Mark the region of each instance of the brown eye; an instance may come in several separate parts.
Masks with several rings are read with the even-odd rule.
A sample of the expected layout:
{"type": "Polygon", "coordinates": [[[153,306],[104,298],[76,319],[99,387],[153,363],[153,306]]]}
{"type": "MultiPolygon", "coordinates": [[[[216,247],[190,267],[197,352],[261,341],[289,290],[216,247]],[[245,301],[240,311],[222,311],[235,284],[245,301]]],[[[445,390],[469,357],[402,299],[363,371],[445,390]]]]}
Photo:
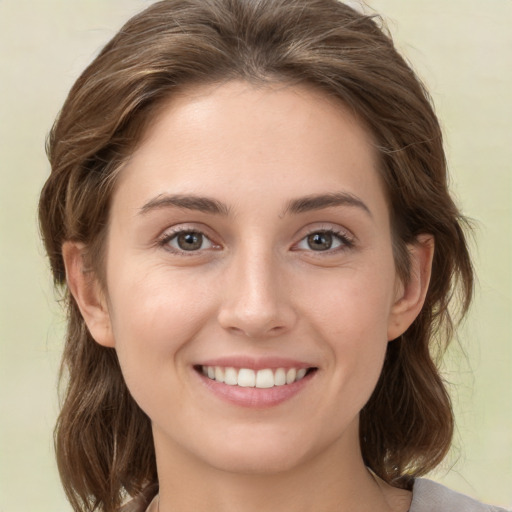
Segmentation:
{"type": "Polygon", "coordinates": [[[316,232],[308,235],[307,240],[307,244],[309,248],[315,251],[323,251],[331,249],[333,244],[333,237],[332,233],[326,232],[316,232]]]}
{"type": "Polygon", "coordinates": [[[191,231],[183,231],[172,236],[167,243],[170,246],[174,249],[182,251],[198,251],[204,249],[212,248],[212,243],[206,236],[199,232],[191,231]]]}
{"type": "Polygon", "coordinates": [[[182,233],[177,236],[177,243],[180,249],[187,251],[192,251],[200,249],[202,245],[203,241],[203,236],[201,233],[191,232],[182,233]]]}
{"type": "Polygon", "coordinates": [[[346,233],[342,233],[329,229],[311,232],[303,238],[294,246],[294,250],[333,253],[338,250],[347,249],[353,246],[353,243],[346,233]]]}

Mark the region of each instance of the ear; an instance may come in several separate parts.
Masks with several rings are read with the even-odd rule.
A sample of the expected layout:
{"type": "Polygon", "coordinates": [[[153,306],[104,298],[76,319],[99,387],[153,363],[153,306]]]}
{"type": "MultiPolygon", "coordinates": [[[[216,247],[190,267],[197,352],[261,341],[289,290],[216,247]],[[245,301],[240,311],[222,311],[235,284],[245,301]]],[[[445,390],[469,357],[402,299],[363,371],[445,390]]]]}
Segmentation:
{"type": "Polygon", "coordinates": [[[408,281],[405,283],[399,282],[394,303],[391,310],[388,322],[388,340],[393,340],[403,334],[413,322],[420,312],[423,306],[430,281],[432,264],[434,252],[434,239],[432,235],[419,235],[414,243],[407,246],[410,260],[410,273],[408,281]]]}
{"type": "Polygon", "coordinates": [[[62,247],[62,253],[66,271],[67,284],[70,291],[78,306],[90,333],[96,342],[106,347],[114,347],[114,340],[111,327],[111,323],[105,295],[103,292],[96,276],[92,270],[87,268],[85,259],[86,249],[84,244],[73,242],[65,242],[62,247]]]}

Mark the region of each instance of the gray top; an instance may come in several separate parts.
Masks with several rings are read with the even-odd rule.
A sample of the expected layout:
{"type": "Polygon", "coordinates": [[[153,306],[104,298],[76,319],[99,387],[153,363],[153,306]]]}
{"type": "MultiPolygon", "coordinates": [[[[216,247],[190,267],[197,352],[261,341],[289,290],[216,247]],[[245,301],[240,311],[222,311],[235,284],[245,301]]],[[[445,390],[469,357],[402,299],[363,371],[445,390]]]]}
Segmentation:
{"type": "Polygon", "coordinates": [[[512,512],[499,507],[483,504],[465,495],[458,493],[430,480],[420,478],[415,480],[413,490],[413,497],[410,510],[409,512],[512,512]]]}
{"type": "MultiPolygon", "coordinates": [[[[437,483],[427,479],[419,478],[414,481],[412,502],[409,512],[512,512],[512,510],[509,510],[494,506],[483,504],[469,497],[451,490],[437,483]]],[[[158,498],[156,495],[148,507],[137,500],[133,500],[125,505],[120,512],[156,512],[158,498]]]]}

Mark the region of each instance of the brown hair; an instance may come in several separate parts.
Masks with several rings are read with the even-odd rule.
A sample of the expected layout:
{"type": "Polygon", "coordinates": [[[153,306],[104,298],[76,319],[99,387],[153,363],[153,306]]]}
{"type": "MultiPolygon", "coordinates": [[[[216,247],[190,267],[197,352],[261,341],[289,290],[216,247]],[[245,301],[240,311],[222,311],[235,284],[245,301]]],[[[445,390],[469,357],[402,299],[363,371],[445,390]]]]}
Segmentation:
{"type": "Polygon", "coordinates": [[[89,334],[76,304],[65,288],[65,271],[61,250],[64,240],[80,241],[87,247],[92,268],[101,278],[103,246],[108,222],[110,199],[120,165],[130,156],[158,106],[179,87],[237,79],[258,82],[308,83],[343,101],[370,128],[380,153],[380,169],[391,209],[396,267],[404,279],[408,273],[407,245],[422,233],[432,234],[436,240],[431,284],[421,313],[404,335],[389,344],[383,371],[372,397],[361,412],[360,439],[365,464],[384,480],[398,487],[409,487],[411,479],[432,469],[443,459],[451,443],[453,423],[450,401],[435,363],[452,336],[453,324],[448,306],[458,289],[460,313],[465,313],[471,299],[473,280],[472,268],[462,228],[464,221],[449,195],[441,132],[425,88],[395,49],[391,39],[374,16],[363,15],[335,0],[166,0],[153,5],[130,20],[108,44],[75,83],[50,134],[47,148],[52,170],[40,198],[40,225],[56,284],[64,286],[69,314],[68,329],[62,367],[67,376],[67,387],[55,434],[58,464],[65,489],[75,511],[117,510],[126,494],[138,497],[156,492],[157,477],[150,422],[131,397],[124,382],[114,350],[97,345],[89,334]]]}

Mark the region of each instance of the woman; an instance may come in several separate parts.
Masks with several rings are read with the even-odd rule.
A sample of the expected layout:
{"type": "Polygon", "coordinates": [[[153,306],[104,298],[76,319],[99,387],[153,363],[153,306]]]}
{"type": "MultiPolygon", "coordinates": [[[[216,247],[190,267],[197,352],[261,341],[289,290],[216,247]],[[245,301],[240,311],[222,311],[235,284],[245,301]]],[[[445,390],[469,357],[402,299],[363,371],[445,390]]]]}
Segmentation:
{"type": "Polygon", "coordinates": [[[425,90],[375,21],[334,0],[169,0],[155,4],[128,22],[75,83],[48,140],[52,171],[39,201],[41,226],[56,282],[68,290],[69,323],[63,366],[70,379],[56,431],[57,456],[64,487],[75,510],[118,510],[125,498],[134,497],[125,510],[281,510],[355,511],[494,510],[418,477],[435,467],[448,451],[454,425],[449,399],[436,367],[434,345],[444,348],[452,335],[451,298],[457,293],[462,314],[468,309],[474,278],[463,232],[464,221],[448,193],[441,131],[425,90]]]}

